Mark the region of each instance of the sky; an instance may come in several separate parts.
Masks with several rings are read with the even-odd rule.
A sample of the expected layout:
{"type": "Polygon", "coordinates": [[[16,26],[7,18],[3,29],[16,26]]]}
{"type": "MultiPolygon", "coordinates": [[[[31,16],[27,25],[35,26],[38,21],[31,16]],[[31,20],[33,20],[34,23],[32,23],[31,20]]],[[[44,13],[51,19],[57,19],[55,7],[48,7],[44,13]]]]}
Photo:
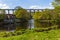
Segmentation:
{"type": "Polygon", "coordinates": [[[22,8],[29,9],[45,9],[46,8],[53,9],[53,5],[52,7],[51,2],[54,0],[0,0],[0,8],[3,9],[13,9],[17,6],[21,6],[22,8]]]}

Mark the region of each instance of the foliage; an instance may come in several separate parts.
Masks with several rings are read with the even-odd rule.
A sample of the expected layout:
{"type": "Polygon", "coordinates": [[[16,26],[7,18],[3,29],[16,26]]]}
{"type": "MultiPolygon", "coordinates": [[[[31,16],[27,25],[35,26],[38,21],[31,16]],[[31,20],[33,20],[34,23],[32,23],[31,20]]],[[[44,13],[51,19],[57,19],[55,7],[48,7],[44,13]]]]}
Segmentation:
{"type": "MultiPolygon", "coordinates": [[[[52,4],[54,7],[54,13],[55,11],[54,17],[56,20],[56,24],[60,26],[60,0],[54,0],[52,3],[52,4]]],[[[59,26],[59,28],[60,28],[60,27],[59,26]]]]}
{"type": "Polygon", "coordinates": [[[60,0],[53,0],[52,4],[54,7],[59,6],[60,6],[60,0]]]}
{"type": "MultiPolygon", "coordinates": [[[[20,30],[18,29],[20,26],[20,28],[25,29],[26,29],[28,25],[28,21],[30,18],[29,13],[27,12],[28,11],[20,7],[16,7],[16,9],[14,13],[15,17],[16,15],[16,18],[20,20],[19,22],[20,22],[18,27],[17,29],[20,30]]],[[[16,24],[18,24],[17,22],[16,24]]]]}
{"type": "Polygon", "coordinates": [[[4,18],[5,12],[5,10],[0,9],[0,20],[1,22],[4,18]]]}
{"type": "Polygon", "coordinates": [[[21,35],[27,32],[25,30],[21,30],[17,31],[18,30],[11,32],[0,32],[0,37],[9,37],[14,36],[21,35]]]}
{"type": "Polygon", "coordinates": [[[44,28],[48,27],[53,26],[55,20],[52,20],[53,14],[55,14],[50,11],[52,10],[45,9],[44,11],[40,12],[36,12],[33,17],[34,19],[35,24],[34,22],[34,24],[36,28],[40,28],[38,27],[43,28],[44,28]]]}
{"type": "Polygon", "coordinates": [[[49,30],[51,31],[46,32],[48,31],[40,32],[32,32],[26,33],[22,35],[15,36],[5,37],[7,38],[3,37],[5,38],[1,37],[0,36],[0,40],[59,40],[60,38],[60,30],[49,30]]]}
{"type": "Polygon", "coordinates": [[[0,9],[0,29],[2,29],[2,25],[4,20],[5,14],[5,10],[0,9]]]}
{"type": "Polygon", "coordinates": [[[59,25],[58,27],[60,28],[59,26],[60,26],[60,6],[56,6],[54,10],[54,14],[55,12],[54,17],[56,20],[56,24],[59,25]]]}
{"type": "Polygon", "coordinates": [[[16,17],[17,18],[23,18],[28,20],[29,18],[29,13],[27,12],[28,11],[20,7],[17,7],[14,14],[16,17]]]}
{"type": "Polygon", "coordinates": [[[54,10],[55,10],[55,13],[60,13],[60,6],[56,6],[54,10]]]}
{"type": "Polygon", "coordinates": [[[60,14],[59,7],[54,8],[56,9],[50,10],[46,9],[41,12],[37,12],[33,15],[35,28],[44,28],[51,27],[55,25],[59,25],[60,23],[60,14]]]}

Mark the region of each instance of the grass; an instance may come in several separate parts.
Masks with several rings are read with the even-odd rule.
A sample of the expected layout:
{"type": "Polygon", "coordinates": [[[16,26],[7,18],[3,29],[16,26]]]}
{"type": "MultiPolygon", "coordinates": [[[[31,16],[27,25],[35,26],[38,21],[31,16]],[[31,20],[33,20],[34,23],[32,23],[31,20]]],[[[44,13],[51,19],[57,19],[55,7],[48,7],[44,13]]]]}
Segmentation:
{"type": "Polygon", "coordinates": [[[21,35],[14,36],[6,37],[0,37],[0,40],[60,40],[60,29],[56,30],[53,30],[41,32],[36,32],[30,31],[30,30],[25,33],[21,35]]]}

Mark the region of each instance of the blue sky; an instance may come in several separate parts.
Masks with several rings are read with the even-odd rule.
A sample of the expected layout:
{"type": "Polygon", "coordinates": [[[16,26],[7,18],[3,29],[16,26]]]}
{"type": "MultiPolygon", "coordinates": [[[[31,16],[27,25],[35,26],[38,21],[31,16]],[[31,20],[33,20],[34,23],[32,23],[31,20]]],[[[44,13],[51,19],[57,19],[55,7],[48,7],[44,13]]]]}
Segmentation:
{"type": "Polygon", "coordinates": [[[0,8],[5,9],[9,9],[7,8],[14,9],[16,6],[20,6],[26,9],[39,9],[50,8],[50,9],[53,8],[51,4],[51,2],[54,0],[0,0],[0,8]]]}

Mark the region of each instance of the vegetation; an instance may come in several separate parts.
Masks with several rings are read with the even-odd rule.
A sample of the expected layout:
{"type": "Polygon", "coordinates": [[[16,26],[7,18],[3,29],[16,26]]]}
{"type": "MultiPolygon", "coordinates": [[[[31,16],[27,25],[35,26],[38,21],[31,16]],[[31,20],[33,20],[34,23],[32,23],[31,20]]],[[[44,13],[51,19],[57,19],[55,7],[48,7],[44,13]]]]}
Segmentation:
{"type": "MultiPolygon", "coordinates": [[[[54,0],[56,1],[52,2],[52,4],[54,7],[54,9],[53,10],[43,9],[45,10],[38,12],[37,10],[34,14],[32,11],[31,15],[27,12],[28,11],[24,9],[19,6],[18,6],[15,8],[16,10],[15,9],[14,14],[16,18],[15,22],[16,26],[16,30],[12,32],[6,32],[8,31],[4,32],[0,32],[0,40],[60,40],[60,3],[59,5],[60,1],[58,0],[54,0]],[[34,27],[36,28],[29,30],[31,29],[27,29],[28,27],[28,20],[30,20],[30,17],[33,17],[34,21],[34,27]],[[19,23],[18,24],[18,22],[19,22],[19,23]],[[21,29],[21,30],[20,31],[20,29],[21,29]]],[[[3,10],[1,15],[0,13],[0,19],[5,19],[4,18],[4,15],[3,15],[5,11],[3,10]]],[[[0,20],[0,21],[1,21],[2,20],[0,20]]]]}
{"type": "Polygon", "coordinates": [[[4,19],[5,15],[5,10],[0,9],[0,29],[2,29],[2,23],[4,19]]]}
{"type": "Polygon", "coordinates": [[[43,28],[45,28],[50,27],[56,24],[54,22],[55,20],[54,19],[55,15],[54,17],[55,13],[53,12],[52,11],[52,10],[45,9],[44,11],[40,12],[36,12],[34,16],[33,16],[35,24],[35,27],[40,28],[38,27],[43,28]]]}
{"type": "Polygon", "coordinates": [[[4,18],[5,12],[5,10],[0,9],[0,20],[1,22],[4,18]]]}
{"type": "MultiPolygon", "coordinates": [[[[18,8],[17,6],[14,14],[19,21],[20,19],[19,23],[20,22],[18,27],[17,30],[18,28],[23,29],[21,28],[26,29],[28,25],[28,20],[30,19],[29,16],[29,12],[28,14],[27,10],[24,9],[18,6],[18,8]]],[[[17,24],[17,23],[16,22],[16,24],[17,24]]]]}
{"type": "Polygon", "coordinates": [[[60,0],[54,0],[52,3],[52,5],[55,6],[53,7],[60,6],[60,0]]]}
{"type": "Polygon", "coordinates": [[[46,9],[41,12],[36,12],[33,16],[34,20],[35,24],[34,22],[35,28],[44,28],[53,27],[54,25],[58,25],[57,28],[60,28],[60,6],[58,5],[59,6],[55,5],[52,3],[53,4],[54,8],[55,9],[51,10],[46,9]]]}
{"type": "Polygon", "coordinates": [[[29,20],[29,15],[27,11],[27,10],[24,9],[18,6],[19,7],[14,8],[16,9],[14,14],[16,17],[17,18],[23,18],[27,20],[29,20]],[[23,17],[23,15],[24,15],[24,16],[23,17]]]}
{"type": "Polygon", "coordinates": [[[53,30],[41,32],[37,32],[32,30],[28,30],[30,31],[25,31],[27,32],[21,35],[16,36],[4,37],[0,37],[0,40],[60,40],[60,30],[53,30]]]}

